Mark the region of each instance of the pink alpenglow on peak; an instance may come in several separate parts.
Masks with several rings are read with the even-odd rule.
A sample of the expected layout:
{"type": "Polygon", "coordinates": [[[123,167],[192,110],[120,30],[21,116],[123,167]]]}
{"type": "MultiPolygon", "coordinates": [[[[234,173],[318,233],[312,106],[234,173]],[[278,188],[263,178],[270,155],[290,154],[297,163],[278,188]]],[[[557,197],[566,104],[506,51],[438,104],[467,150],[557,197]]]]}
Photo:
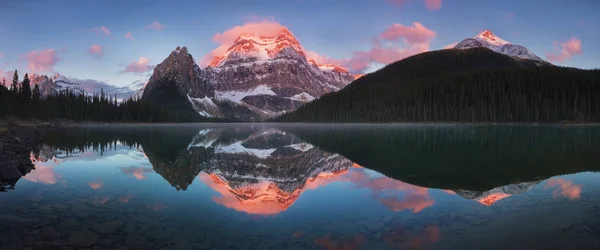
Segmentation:
{"type": "Polygon", "coordinates": [[[474,38],[484,40],[492,44],[497,46],[501,46],[507,44],[509,44],[510,43],[496,36],[489,30],[486,30],[478,35],[474,38]]]}
{"type": "Polygon", "coordinates": [[[220,55],[216,55],[208,65],[211,67],[218,67],[223,65],[231,55],[237,57],[241,56],[252,57],[262,60],[266,60],[274,58],[281,50],[288,47],[305,56],[303,50],[298,41],[286,27],[281,27],[278,32],[273,35],[258,35],[248,32],[240,34],[238,38],[234,42],[232,46],[228,48],[224,54],[220,55]]]}
{"type": "Polygon", "coordinates": [[[499,53],[514,57],[536,61],[543,63],[547,63],[542,59],[534,53],[527,48],[523,46],[511,43],[502,39],[494,34],[489,30],[485,30],[476,36],[472,38],[467,38],[462,41],[455,46],[454,49],[464,49],[479,48],[484,47],[499,53]]]}

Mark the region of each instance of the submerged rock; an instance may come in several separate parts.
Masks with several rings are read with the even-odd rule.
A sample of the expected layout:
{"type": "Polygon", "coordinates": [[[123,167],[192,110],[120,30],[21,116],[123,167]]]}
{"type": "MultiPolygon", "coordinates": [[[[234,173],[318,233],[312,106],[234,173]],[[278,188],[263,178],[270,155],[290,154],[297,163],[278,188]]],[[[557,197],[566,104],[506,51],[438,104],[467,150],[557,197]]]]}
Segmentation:
{"type": "Polygon", "coordinates": [[[71,234],[68,240],[68,244],[73,247],[89,247],[95,244],[98,239],[99,239],[99,235],[94,232],[90,231],[76,231],[72,233],[71,234]]]}

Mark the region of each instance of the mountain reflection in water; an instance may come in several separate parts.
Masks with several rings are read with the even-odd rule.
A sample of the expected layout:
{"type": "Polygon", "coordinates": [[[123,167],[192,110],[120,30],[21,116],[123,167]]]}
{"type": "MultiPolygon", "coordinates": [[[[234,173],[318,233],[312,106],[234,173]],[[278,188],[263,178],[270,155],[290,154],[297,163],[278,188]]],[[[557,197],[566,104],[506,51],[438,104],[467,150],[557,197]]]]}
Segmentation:
{"type": "MultiPolygon", "coordinates": [[[[0,181],[17,187],[9,193],[25,192],[35,185],[46,185],[46,196],[52,190],[85,198],[94,206],[104,209],[130,208],[149,216],[181,216],[180,227],[192,226],[196,220],[220,225],[221,233],[229,236],[212,236],[214,245],[225,237],[236,243],[243,234],[261,233],[250,229],[253,223],[261,223],[270,234],[287,235],[289,242],[327,249],[347,249],[428,248],[435,244],[442,249],[449,248],[455,243],[459,246],[483,246],[484,239],[500,241],[503,237],[474,239],[464,235],[478,235],[488,230],[518,229],[501,221],[501,214],[515,214],[515,219],[528,213],[522,207],[529,206],[541,216],[547,212],[539,209],[555,204],[558,208],[570,201],[573,205],[593,203],[592,194],[599,194],[600,187],[594,183],[600,163],[593,152],[600,152],[600,135],[597,129],[585,127],[571,130],[563,128],[470,127],[414,127],[378,128],[266,126],[214,126],[200,128],[193,126],[134,126],[89,128],[69,128],[46,136],[29,156],[34,167],[18,166],[23,178],[0,181]],[[548,137],[559,143],[551,144],[548,137]]],[[[32,196],[37,203],[44,203],[39,191],[32,196]]],[[[534,244],[522,249],[535,249],[540,246],[534,244]]],[[[508,240],[504,247],[514,247],[508,240]]],[[[279,249],[282,245],[268,243],[279,249]]],[[[76,209],[68,213],[83,213],[76,209]]]]}

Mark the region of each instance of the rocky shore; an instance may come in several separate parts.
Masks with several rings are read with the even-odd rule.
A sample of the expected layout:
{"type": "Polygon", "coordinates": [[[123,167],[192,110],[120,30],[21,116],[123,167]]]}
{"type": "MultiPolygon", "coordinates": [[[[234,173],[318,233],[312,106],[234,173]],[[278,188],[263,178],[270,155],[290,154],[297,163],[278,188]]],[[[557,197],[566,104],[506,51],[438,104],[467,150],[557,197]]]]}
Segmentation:
{"type": "Polygon", "coordinates": [[[50,124],[35,125],[37,124],[19,125],[8,124],[10,125],[0,125],[0,192],[6,191],[8,189],[13,188],[15,184],[21,177],[30,172],[33,168],[29,155],[33,149],[35,141],[40,138],[46,133],[56,127],[50,124]]]}

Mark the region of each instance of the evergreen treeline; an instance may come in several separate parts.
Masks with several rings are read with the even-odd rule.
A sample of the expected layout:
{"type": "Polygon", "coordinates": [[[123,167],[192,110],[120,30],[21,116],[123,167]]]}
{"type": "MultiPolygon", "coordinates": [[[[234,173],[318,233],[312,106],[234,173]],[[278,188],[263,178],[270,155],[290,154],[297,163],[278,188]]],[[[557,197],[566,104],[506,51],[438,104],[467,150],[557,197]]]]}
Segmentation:
{"type": "Polygon", "coordinates": [[[292,122],[525,122],[529,123],[582,122],[600,122],[600,70],[583,70],[553,66],[522,59],[515,59],[484,48],[464,50],[447,50],[424,53],[389,65],[374,73],[363,76],[339,92],[328,94],[313,102],[305,105],[294,112],[278,117],[275,121],[292,122]]]}
{"type": "Polygon", "coordinates": [[[68,89],[61,92],[56,95],[45,97],[42,96],[38,85],[31,86],[29,78],[26,73],[22,81],[19,81],[18,72],[15,70],[12,82],[9,87],[4,79],[0,85],[0,117],[7,115],[12,115],[24,119],[38,119],[42,120],[61,119],[76,121],[121,122],[186,122],[193,121],[192,118],[170,113],[165,109],[144,101],[130,97],[126,100],[118,101],[116,95],[112,96],[103,92],[95,93],[91,96],[73,93],[73,91],[68,89]]]}

